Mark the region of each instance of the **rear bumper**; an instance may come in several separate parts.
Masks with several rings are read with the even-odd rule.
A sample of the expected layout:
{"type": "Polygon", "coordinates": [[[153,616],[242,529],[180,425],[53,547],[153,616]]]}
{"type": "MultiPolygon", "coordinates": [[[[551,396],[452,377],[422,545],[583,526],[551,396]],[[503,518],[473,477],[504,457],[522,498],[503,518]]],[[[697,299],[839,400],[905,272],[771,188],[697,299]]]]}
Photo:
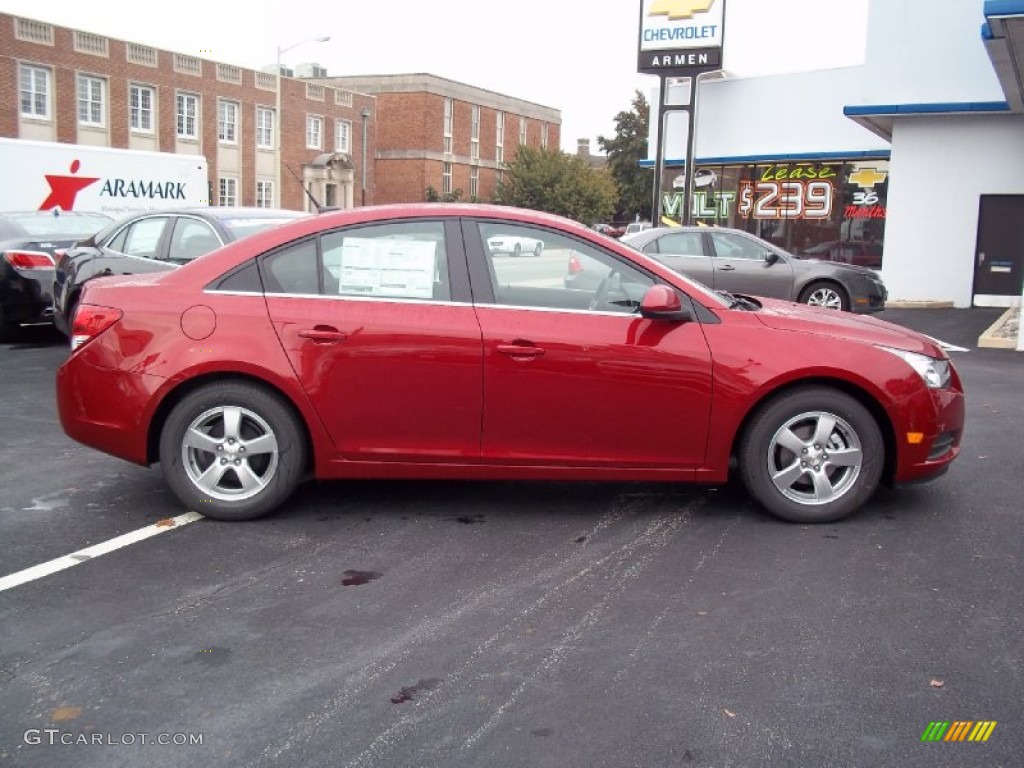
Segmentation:
{"type": "Polygon", "coordinates": [[[52,269],[25,270],[16,270],[0,260],[0,318],[3,322],[20,323],[47,322],[52,321],[53,313],[52,285],[54,273],[52,269]]]}
{"type": "Polygon", "coordinates": [[[155,393],[165,381],[160,377],[117,370],[100,366],[90,359],[92,350],[87,347],[72,356],[57,370],[56,385],[58,413],[63,430],[74,440],[88,446],[140,465],[147,465],[147,438],[148,422],[145,415],[155,393]]]}

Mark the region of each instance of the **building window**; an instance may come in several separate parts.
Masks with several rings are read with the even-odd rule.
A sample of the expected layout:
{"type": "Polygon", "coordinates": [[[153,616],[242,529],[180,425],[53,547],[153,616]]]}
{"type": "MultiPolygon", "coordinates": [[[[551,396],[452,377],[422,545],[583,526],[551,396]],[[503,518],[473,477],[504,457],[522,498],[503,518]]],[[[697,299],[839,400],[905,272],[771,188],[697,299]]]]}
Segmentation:
{"type": "Polygon", "coordinates": [[[221,142],[234,144],[237,143],[237,132],[239,107],[238,103],[229,101],[218,101],[218,137],[221,142]]]}
{"type": "Polygon", "coordinates": [[[73,46],[75,51],[104,57],[108,57],[109,46],[107,38],[97,35],[81,31],[75,30],[73,36],[73,46]]]}
{"type": "Polygon", "coordinates": [[[273,181],[257,180],[256,185],[256,207],[263,208],[269,208],[273,206],[273,181]]]}
{"type": "Polygon", "coordinates": [[[54,31],[52,25],[42,22],[17,17],[15,25],[15,37],[19,40],[54,46],[54,31]]]}
{"type": "Polygon", "coordinates": [[[347,106],[351,107],[353,103],[352,91],[335,90],[335,104],[343,106],[347,106]]]}
{"type": "Polygon", "coordinates": [[[546,149],[548,146],[548,140],[549,124],[545,122],[541,127],[541,147],[546,149]]]}
{"type": "Polygon", "coordinates": [[[274,149],[274,143],[275,115],[272,109],[261,107],[257,107],[256,116],[256,141],[257,147],[264,149],[274,149]]]}
{"type": "Polygon", "coordinates": [[[178,93],[177,98],[177,134],[178,138],[198,139],[199,96],[192,94],[178,93]]]}
{"type": "Polygon", "coordinates": [[[78,115],[79,123],[88,126],[104,126],[104,81],[96,77],[84,75],[78,75],[78,115]]]}
{"type": "Polygon", "coordinates": [[[241,84],[242,80],[241,72],[241,68],[236,66],[219,63],[216,66],[216,76],[217,80],[228,83],[241,84]]]}
{"type": "Polygon", "coordinates": [[[48,119],[50,115],[49,108],[49,87],[50,71],[45,68],[21,64],[19,77],[21,116],[48,119]]]}
{"type": "Polygon", "coordinates": [[[219,177],[219,199],[218,204],[221,206],[233,206],[237,205],[237,179],[233,177],[219,177]]]}
{"type": "Polygon", "coordinates": [[[321,101],[325,101],[325,88],[324,86],[311,83],[306,83],[306,98],[312,100],[321,101]]]}
{"type": "Polygon", "coordinates": [[[527,141],[527,122],[525,117],[519,117],[519,144],[524,145],[527,141]]]}
{"type": "Polygon", "coordinates": [[[480,128],[480,107],[477,105],[473,105],[471,115],[471,160],[479,160],[480,154],[479,148],[480,128]]]}
{"type": "Polygon", "coordinates": [[[452,185],[452,162],[443,162],[442,187],[442,193],[446,195],[452,193],[453,186],[452,185]]]}
{"type": "Polygon", "coordinates": [[[452,154],[453,150],[453,108],[454,110],[453,100],[445,97],[444,104],[444,154],[452,154]]]}
{"type": "Polygon", "coordinates": [[[137,131],[149,133],[153,133],[153,115],[155,96],[155,90],[149,86],[131,85],[129,93],[130,97],[130,127],[133,131],[137,131]]]}
{"type": "Polygon", "coordinates": [[[496,151],[495,158],[496,162],[500,164],[504,162],[504,154],[503,150],[504,140],[504,132],[505,112],[498,112],[496,119],[496,151]]]}
{"type": "Polygon", "coordinates": [[[154,67],[158,66],[158,55],[156,50],[150,47],[132,43],[126,43],[126,60],[131,63],[147,66],[154,67]]]}
{"type": "Polygon", "coordinates": [[[317,116],[307,115],[306,136],[306,146],[310,149],[322,149],[323,118],[317,116]]]}
{"type": "Polygon", "coordinates": [[[174,71],[183,74],[198,76],[202,76],[202,63],[199,58],[179,53],[173,54],[173,65],[174,71]]]}
{"type": "Polygon", "coordinates": [[[478,198],[479,192],[479,166],[471,166],[470,171],[470,199],[474,201],[478,198]]]}
{"type": "Polygon", "coordinates": [[[351,137],[352,125],[350,121],[344,120],[337,120],[335,127],[335,152],[351,153],[351,137]]]}

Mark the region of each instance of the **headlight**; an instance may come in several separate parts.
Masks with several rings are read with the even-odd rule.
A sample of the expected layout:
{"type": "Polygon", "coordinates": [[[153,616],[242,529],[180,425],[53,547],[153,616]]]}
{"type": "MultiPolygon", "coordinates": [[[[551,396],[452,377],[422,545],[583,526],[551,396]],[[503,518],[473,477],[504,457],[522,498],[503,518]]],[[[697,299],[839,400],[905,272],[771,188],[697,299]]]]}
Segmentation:
{"type": "Polygon", "coordinates": [[[938,359],[921,354],[883,346],[877,346],[881,349],[901,358],[919,374],[929,388],[937,389],[948,387],[950,380],[950,363],[948,359],[938,359]]]}

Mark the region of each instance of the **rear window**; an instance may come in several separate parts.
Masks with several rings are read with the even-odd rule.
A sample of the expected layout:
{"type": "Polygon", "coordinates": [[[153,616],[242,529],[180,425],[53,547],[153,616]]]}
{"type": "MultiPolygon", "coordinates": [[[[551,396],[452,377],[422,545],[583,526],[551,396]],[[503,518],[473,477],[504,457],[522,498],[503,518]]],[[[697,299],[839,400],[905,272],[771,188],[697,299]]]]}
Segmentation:
{"type": "Polygon", "coordinates": [[[256,217],[232,219],[220,219],[221,224],[234,241],[242,238],[304,217],[304,214],[298,214],[294,216],[268,217],[256,217]]]}
{"type": "Polygon", "coordinates": [[[111,218],[98,214],[91,214],[55,215],[51,213],[37,213],[31,212],[22,214],[9,214],[6,218],[34,239],[45,238],[65,240],[87,238],[111,223],[111,218]]]}

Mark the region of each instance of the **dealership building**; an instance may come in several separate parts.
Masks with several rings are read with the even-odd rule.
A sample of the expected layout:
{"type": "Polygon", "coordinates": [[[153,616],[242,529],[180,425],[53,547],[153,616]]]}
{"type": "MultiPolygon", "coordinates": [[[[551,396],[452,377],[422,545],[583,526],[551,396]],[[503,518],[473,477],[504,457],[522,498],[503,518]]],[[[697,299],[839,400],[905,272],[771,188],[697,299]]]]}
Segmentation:
{"type": "MultiPolygon", "coordinates": [[[[1024,286],[1024,91],[1017,59],[1024,54],[1024,0],[871,0],[865,62],[862,66],[756,78],[734,78],[725,73],[702,76],[698,91],[693,214],[697,221],[745,229],[790,250],[880,268],[893,301],[951,302],[955,307],[1020,305],[1024,286]]],[[[686,135],[685,121],[674,124],[669,112],[662,191],[662,214],[680,218],[686,135]]],[[[649,166],[654,164],[658,120],[653,120],[649,166]]]]}

